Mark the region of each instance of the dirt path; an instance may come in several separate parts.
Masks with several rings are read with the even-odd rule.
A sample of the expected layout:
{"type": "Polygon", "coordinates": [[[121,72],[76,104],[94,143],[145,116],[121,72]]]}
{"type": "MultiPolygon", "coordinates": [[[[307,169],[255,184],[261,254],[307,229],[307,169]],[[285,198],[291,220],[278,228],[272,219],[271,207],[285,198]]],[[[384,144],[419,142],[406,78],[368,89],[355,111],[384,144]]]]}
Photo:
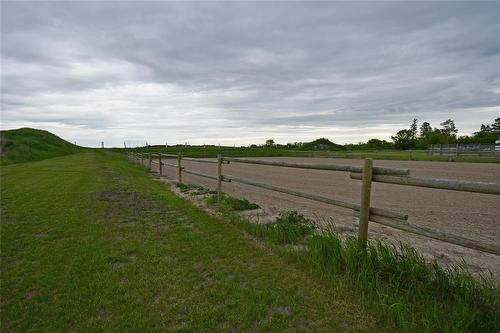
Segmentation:
{"type": "MultiPolygon", "coordinates": [[[[439,229],[469,238],[494,242],[500,242],[500,196],[374,183],[372,194],[372,205],[377,207],[392,208],[408,214],[410,223],[439,229]]],[[[349,178],[349,174],[345,172],[319,171],[235,163],[223,166],[223,174],[238,176],[258,181],[354,202],[359,202],[360,182],[349,178]]],[[[245,198],[260,204],[266,212],[273,215],[285,210],[298,210],[307,216],[322,220],[333,221],[342,232],[355,232],[357,227],[351,210],[337,207],[237,183],[223,183],[223,191],[231,195],[245,198]]],[[[417,248],[428,258],[437,258],[442,264],[447,264],[462,257],[469,263],[473,271],[490,270],[500,278],[500,257],[422,237],[371,223],[369,237],[391,242],[405,242],[417,248]]],[[[401,167],[411,169],[411,175],[493,182],[500,183],[500,164],[457,163],[409,161],[374,161],[375,166],[401,167]]],[[[320,163],[362,165],[362,160],[319,158],[277,158],[263,158],[264,159],[305,163],[320,163]]],[[[216,175],[216,165],[184,161],[185,169],[216,175]]],[[[215,182],[201,177],[184,174],[184,182],[202,185],[211,188],[215,188],[215,182]]],[[[176,169],[164,166],[164,175],[171,178],[176,178],[176,169]]],[[[159,170],[155,165],[154,170],[159,170]]]]}

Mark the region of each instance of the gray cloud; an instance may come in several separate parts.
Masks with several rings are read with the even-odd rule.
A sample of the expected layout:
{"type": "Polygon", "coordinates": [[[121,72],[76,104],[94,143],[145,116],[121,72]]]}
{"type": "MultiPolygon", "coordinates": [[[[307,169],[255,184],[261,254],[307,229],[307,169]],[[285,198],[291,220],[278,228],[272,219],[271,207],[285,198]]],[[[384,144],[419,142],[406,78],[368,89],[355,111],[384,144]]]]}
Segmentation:
{"type": "Polygon", "coordinates": [[[395,130],[407,125],[414,116],[435,125],[446,118],[453,117],[462,133],[469,133],[500,115],[500,4],[492,2],[468,3],[281,3],[226,3],[114,2],[2,2],[1,45],[2,62],[1,87],[2,128],[29,126],[51,130],[72,141],[95,146],[102,141],[120,146],[123,140],[145,140],[149,142],[250,143],[272,137],[281,142],[310,140],[325,135],[337,142],[358,142],[375,136],[388,139],[395,130]]]}

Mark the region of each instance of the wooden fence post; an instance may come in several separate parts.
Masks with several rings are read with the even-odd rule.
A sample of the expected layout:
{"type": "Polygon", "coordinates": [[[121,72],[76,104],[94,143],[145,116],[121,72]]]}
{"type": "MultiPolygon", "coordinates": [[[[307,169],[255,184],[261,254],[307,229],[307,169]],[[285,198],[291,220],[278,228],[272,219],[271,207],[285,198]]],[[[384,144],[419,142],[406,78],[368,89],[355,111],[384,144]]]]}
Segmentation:
{"type": "Polygon", "coordinates": [[[180,152],[178,154],[178,183],[182,183],[182,156],[180,152]]]}
{"type": "Polygon", "coordinates": [[[220,204],[222,188],[222,158],[221,154],[218,154],[217,158],[218,168],[218,174],[217,193],[217,200],[218,204],[220,204]]]}
{"type": "Polygon", "coordinates": [[[159,172],[161,178],[162,175],[162,155],[163,154],[159,153],[159,172]]]}
{"type": "Polygon", "coordinates": [[[362,245],[366,246],[368,235],[368,225],[370,214],[370,202],[372,179],[373,160],[370,158],[365,159],[362,174],[361,202],[360,207],[359,225],[358,234],[359,240],[362,245]]]}
{"type": "Polygon", "coordinates": [[[143,153],[140,153],[141,161],[141,166],[144,166],[143,157],[143,153]]]}
{"type": "Polygon", "coordinates": [[[152,163],[151,154],[149,151],[148,156],[148,161],[149,159],[148,164],[148,171],[151,172],[152,167],[152,163]]]}

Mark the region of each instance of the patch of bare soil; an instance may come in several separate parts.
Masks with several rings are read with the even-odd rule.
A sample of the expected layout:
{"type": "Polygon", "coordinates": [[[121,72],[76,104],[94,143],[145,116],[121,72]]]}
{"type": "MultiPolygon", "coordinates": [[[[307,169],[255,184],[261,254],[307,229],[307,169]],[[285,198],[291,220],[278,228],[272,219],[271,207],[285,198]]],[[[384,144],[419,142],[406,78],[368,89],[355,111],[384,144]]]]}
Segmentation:
{"type": "Polygon", "coordinates": [[[178,223],[182,218],[182,213],[176,209],[169,206],[162,201],[146,198],[134,192],[118,190],[105,191],[98,193],[98,199],[107,203],[104,217],[108,220],[112,220],[121,223],[145,223],[166,229],[172,224],[178,223]]]}
{"type": "MultiPolygon", "coordinates": [[[[468,238],[490,242],[500,242],[500,196],[386,184],[374,183],[372,190],[372,206],[393,209],[409,214],[409,223],[441,230],[468,238]]],[[[341,172],[287,168],[235,163],[223,166],[223,174],[232,175],[257,181],[357,203],[360,196],[360,181],[350,179],[348,172],[341,172]]],[[[357,221],[351,210],[233,182],[235,183],[223,183],[223,191],[233,196],[244,198],[257,203],[263,208],[262,216],[274,216],[282,211],[297,210],[307,217],[327,222],[332,220],[340,231],[345,234],[351,234],[357,232],[357,221]]],[[[428,259],[434,258],[444,265],[459,261],[463,258],[469,265],[470,270],[475,273],[491,271],[496,277],[500,279],[500,257],[401,231],[370,222],[369,238],[396,244],[400,242],[406,243],[416,248],[428,259]]],[[[500,183],[500,164],[439,162],[405,161],[374,161],[375,166],[410,168],[411,175],[419,176],[500,183]]],[[[261,158],[262,159],[308,163],[362,165],[362,160],[322,158],[277,158],[261,158]]],[[[212,164],[183,161],[186,169],[216,176],[216,165],[212,164]]],[[[212,189],[216,186],[215,181],[183,173],[183,182],[200,185],[212,189]]],[[[164,167],[163,175],[174,180],[178,174],[176,168],[164,167]]],[[[158,165],[153,163],[153,171],[158,172],[158,165]]]]}

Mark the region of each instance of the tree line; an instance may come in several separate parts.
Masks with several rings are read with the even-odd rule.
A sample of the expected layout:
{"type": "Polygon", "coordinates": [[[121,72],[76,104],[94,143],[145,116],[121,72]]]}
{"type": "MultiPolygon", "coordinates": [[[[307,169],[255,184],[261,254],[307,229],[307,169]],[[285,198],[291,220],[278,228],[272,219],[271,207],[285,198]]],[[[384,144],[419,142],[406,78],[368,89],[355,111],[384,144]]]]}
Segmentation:
{"type": "Polygon", "coordinates": [[[425,149],[431,144],[494,144],[500,137],[500,118],[496,118],[491,125],[482,124],[479,130],[470,136],[457,136],[458,129],[457,129],[453,119],[448,119],[440,124],[441,128],[433,128],[429,122],[423,122],[419,128],[418,123],[418,119],[414,118],[408,129],[403,129],[399,131],[392,138],[395,149],[425,149]]]}
{"type": "Polygon", "coordinates": [[[430,144],[494,144],[496,140],[500,140],[500,118],[496,118],[492,124],[482,124],[479,130],[470,136],[457,136],[458,130],[453,119],[449,119],[439,124],[441,127],[435,128],[428,122],[424,122],[419,126],[418,119],[414,118],[408,129],[401,129],[392,137],[392,142],[373,138],[364,143],[339,145],[332,142],[326,138],[320,138],[310,142],[298,142],[283,144],[277,144],[273,139],[269,139],[262,145],[251,145],[248,147],[255,148],[260,147],[290,149],[303,150],[373,150],[396,149],[427,149],[430,144]]]}

